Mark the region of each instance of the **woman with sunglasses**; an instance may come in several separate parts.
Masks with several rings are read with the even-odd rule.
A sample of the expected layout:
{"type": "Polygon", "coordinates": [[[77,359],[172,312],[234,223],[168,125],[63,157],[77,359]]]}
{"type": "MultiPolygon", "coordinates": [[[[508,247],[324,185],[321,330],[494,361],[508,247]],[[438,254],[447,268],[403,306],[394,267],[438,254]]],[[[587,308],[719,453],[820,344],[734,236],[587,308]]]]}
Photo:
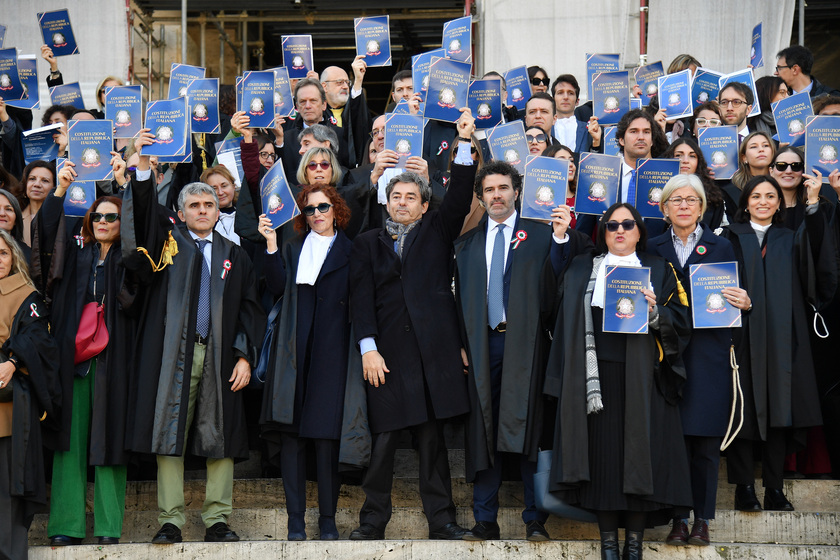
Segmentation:
{"type": "Polygon", "coordinates": [[[100,544],[117,544],[121,535],[125,502],[127,456],[124,441],[127,414],[127,400],[138,321],[138,309],[134,306],[138,285],[133,275],[124,268],[121,250],[121,199],[110,196],[97,197],[82,219],[81,235],[71,239],[66,233],[64,206],[68,189],[72,188],[76,174],[73,163],[67,161],[59,173],[59,185],[46,199],[35,224],[44,250],[52,251],[53,262],[63,263],[62,273],[50,290],[53,333],[58,341],[60,357],[59,366],[63,399],[60,440],[61,450],[54,455],[48,534],[52,546],[80,544],[86,535],[86,495],[88,466],[94,467],[94,534],[100,544]],[[100,323],[107,331],[107,345],[96,354],[88,339],[80,340],[76,336],[83,326],[100,323]]]}
{"type": "Polygon", "coordinates": [[[644,529],[670,521],[676,507],[687,508],[691,503],[688,466],[677,404],[678,389],[686,377],[681,355],[690,331],[688,304],[673,267],[663,258],[645,252],[647,233],[642,218],[631,204],[617,202],[600,218],[596,250],[564,255],[567,266],[561,281],[559,309],[547,371],[546,393],[559,398],[555,427],[554,456],[550,483],[559,497],[597,513],[601,539],[601,559],[619,560],[618,527],[626,527],[623,559],[642,559],[644,529]],[[648,317],[649,334],[621,334],[602,331],[604,314],[616,312],[604,304],[607,265],[650,268],[650,284],[643,289],[645,306],[635,311],[648,317]]]}
{"type": "MultiPolygon", "coordinates": [[[[708,167],[704,156],[696,141],[689,137],[683,137],[674,141],[662,155],[662,158],[671,158],[680,160],[680,175],[695,175],[699,178],[704,190],[706,202],[704,206],[705,210],[702,216],[702,222],[714,232],[729,223],[727,212],[722,191],[709,174],[708,167]]],[[[731,210],[734,214],[735,207],[731,210]]]]}
{"type": "MultiPolygon", "coordinates": [[[[350,219],[350,210],[336,189],[321,179],[318,184],[303,185],[296,201],[302,213],[294,219],[295,236],[278,251],[277,235],[265,213],[260,218],[260,233],[266,238],[266,277],[269,290],[284,301],[277,327],[277,344],[270,358],[261,415],[262,435],[268,442],[270,460],[279,464],[282,473],[288,514],[288,540],[305,540],[306,478],[306,447],[314,447],[318,487],[320,540],[335,540],[339,537],[335,519],[340,482],[338,467],[346,384],[362,381],[361,359],[351,340],[348,305],[349,279],[349,261],[352,244],[343,231],[350,219]]],[[[335,158],[330,149],[328,158],[315,147],[304,156],[305,168],[313,179],[324,171],[328,174],[332,168],[309,171],[309,164],[316,166],[335,158]]]]}
{"type": "Polygon", "coordinates": [[[550,82],[547,72],[542,67],[536,66],[529,66],[527,69],[529,79],[531,86],[532,95],[536,93],[546,93],[548,90],[550,82]]]}
{"type": "Polygon", "coordinates": [[[548,139],[545,132],[540,128],[536,126],[531,126],[526,129],[525,134],[526,141],[531,155],[540,155],[549,145],[548,139]]]}

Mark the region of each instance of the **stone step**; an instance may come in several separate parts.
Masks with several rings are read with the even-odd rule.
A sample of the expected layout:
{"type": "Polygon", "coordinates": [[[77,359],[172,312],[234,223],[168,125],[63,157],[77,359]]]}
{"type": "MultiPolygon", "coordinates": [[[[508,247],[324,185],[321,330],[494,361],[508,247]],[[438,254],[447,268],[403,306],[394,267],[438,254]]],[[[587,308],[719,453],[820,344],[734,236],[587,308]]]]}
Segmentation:
{"type": "MultiPolygon", "coordinates": [[[[547,559],[598,560],[600,556],[598,542],[556,541],[545,543],[530,543],[526,541],[491,541],[479,543],[440,541],[389,540],[361,542],[346,541],[318,542],[255,541],[223,544],[207,543],[186,543],[169,546],[145,544],[126,544],[104,547],[85,545],[52,549],[48,547],[32,547],[28,555],[31,560],[133,560],[139,558],[154,558],[158,560],[182,560],[186,558],[241,560],[260,558],[282,558],[286,560],[416,560],[422,558],[443,558],[452,559],[481,558],[491,560],[543,560],[547,559]]],[[[645,547],[644,555],[647,560],[830,560],[840,558],[837,547],[757,544],[743,544],[677,548],[650,542],[645,547]]]]}
{"type": "MultiPolygon", "coordinates": [[[[729,510],[720,512],[710,526],[712,537],[716,542],[736,543],[808,545],[840,545],[840,513],[788,512],[741,513],[729,510]]],[[[244,541],[286,540],[288,516],[285,508],[261,509],[234,509],[228,522],[244,541]]],[[[394,508],[391,520],[386,529],[386,537],[392,539],[428,539],[428,526],[421,507],[394,508]]],[[[156,511],[127,511],[124,519],[123,542],[148,543],[159,528],[156,511]]],[[[596,525],[557,518],[552,516],[545,527],[554,539],[571,540],[595,540],[599,539],[596,525]]],[[[524,539],[525,531],[520,508],[507,507],[500,509],[498,520],[503,539],[524,539]]],[[[336,522],[342,539],[347,539],[351,531],[358,526],[358,508],[338,508],[336,522]]],[[[187,523],[183,530],[184,539],[188,541],[203,541],[204,531],[199,509],[187,511],[187,523]]],[[[47,515],[38,514],[30,530],[30,544],[47,545],[47,515]]],[[[306,517],[308,535],[313,538],[318,536],[318,515],[316,509],[308,509],[306,517]]],[[[462,507],[457,509],[457,520],[463,527],[471,527],[474,521],[471,508],[462,507]]],[[[651,541],[663,541],[669,531],[668,527],[663,526],[646,532],[651,541]]],[[[93,514],[87,514],[88,535],[93,535],[93,514]]]]}

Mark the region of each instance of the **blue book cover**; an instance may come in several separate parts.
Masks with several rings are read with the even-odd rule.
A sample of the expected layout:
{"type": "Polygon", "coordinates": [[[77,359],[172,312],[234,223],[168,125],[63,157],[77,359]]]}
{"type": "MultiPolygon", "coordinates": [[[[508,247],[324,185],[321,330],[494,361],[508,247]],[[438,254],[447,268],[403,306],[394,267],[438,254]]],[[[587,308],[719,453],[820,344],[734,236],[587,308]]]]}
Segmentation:
{"type": "Polygon", "coordinates": [[[75,217],[84,217],[96,199],[96,183],[92,181],[80,181],[76,180],[70,186],[65,194],[64,203],[64,211],[65,215],[75,217]]]}
{"type": "Polygon", "coordinates": [[[219,83],[219,78],[204,78],[191,81],[187,88],[187,98],[191,116],[190,123],[192,133],[198,133],[217,134],[221,132],[218,101],[219,83]]]}
{"type": "Polygon", "coordinates": [[[218,163],[222,164],[230,170],[235,168],[234,176],[237,181],[237,186],[241,186],[241,178],[244,178],[244,171],[241,160],[241,152],[240,137],[236,137],[220,141],[214,144],[216,151],[218,163]]]}
{"type": "Polygon", "coordinates": [[[606,125],[617,124],[623,115],[630,111],[629,78],[629,72],[625,71],[607,72],[600,73],[593,77],[592,84],[593,98],[593,114],[598,118],[600,126],[606,125]]]}
{"type": "Polygon", "coordinates": [[[441,48],[419,54],[412,56],[412,77],[414,88],[414,93],[419,93],[421,96],[421,101],[425,101],[429,82],[429,69],[433,58],[445,58],[446,50],[441,48]]]}
{"type": "Polygon", "coordinates": [[[22,132],[21,138],[24,151],[24,157],[26,164],[40,160],[47,161],[51,161],[56,159],[58,155],[58,145],[55,141],[54,136],[62,126],[61,122],[22,132]]]}
{"type": "Polygon", "coordinates": [[[486,137],[493,160],[507,162],[517,169],[520,174],[524,174],[526,157],[530,153],[525,136],[524,121],[516,120],[490,129],[486,133],[486,137]]]}
{"type": "Polygon", "coordinates": [[[312,47],[312,35],[281,35],[283,59],[283,65],[287,68],[290,79],[301,78],[305,78],[308,72],[314,69],[312,47]]]}
{"type": "Polygon", "coordinates": [[[4,45],[6,32],[6,26],[2,25],[0,25],[0,49],[2,49],[4,45]]]}
{"type": "Polygon", "coordinates": [[[297,206],[293,195],[289,187],[283,167],[282,160],[278,160],[268,171],[260,182],[260,190],[263,212],[271,221],[272,228],[276,229],[296,217],[301,213],[297,206]]]}
{"type": "Polygon", "coordinates": [[[288,70],[283,66],[271,69],[275,74],[274,107],[274,113],[283,117],[289,117],[295,111],[295,107],[288,70]]]}
{"type": "Polygon", "coordinates": [[[423,140],[424,120],[422,116],[397,114],[392,113],[386,119],[384,129],[384,148],[395,151],[400,158],[395,167],[404,168],[409,157],[416,156],[422,156],[423,146],[423,140]]]}
{"type": "Polygon", "coordinates": [[[758,23],[752,31],[752,39],[750,55],[750,65],[754,68],[758,68],[764,65],[762,42],[762,23],[758,23]]]}
{"type": "Polygon", "coordinates": [[[730,82],[739,82],[748,85],[752,90],[755,101],[748,116],[751,117],[759,115],[762,109],[760,108],[758,99],[759,99],[755,84],[755,80],[753,70],[749,68],[743,70],[722,76],[719,79],[719,89],[723,89],[726,84],[730,82]]]}
{"type": "Polygon", "coordinates": [[[550,157],[528,155],[526,159],[521,198],[521,214],[522,218],[541,220],[552,220],[551,214],[554,208],[566,203],[566,194],[569,177],[569,161],[550,157]]]}
{"type": "Polygon", "coordinates": [[[727,301],[722,292],[723,288],[730,287],[739,287],[738,262],[722,262],[720,263],[709,263],[693,264],[689,266],[692,321],[694,328],[726,328],[742,326],[740,309],[734,307],[727,301]]]}
{"type": "Polygon", "coordinates": [[[641,290],[650,286],[650,268],[643,267],[609,266],[605,266],[605,291],[604,295],[603,332],[609,332],[631,334],[647,334],[649,317],[647,300],[641,290]]]}
{"type": "Polygon", "coordinates": [[[617,71],[621,70],[620,63],[620,54],[592,54],[586,53],[586,60],[587,90],[589,99],[593,99],[592,81],[595,75],[600,73],[617,71]]]}
{"type": "Polygon", "coordinates": [[[643,106],[648,106],[651,99],[657,96],[659,86],[658,83],[658,78],[665,75],[663,65],[660,61],[648,65],[637,67],[634,72],[634,76],[636,83],[641,89],[641,95],[640,99],[643,106]]]}
{"type": "MultiPolygon", "coordinates": [[[[396,114],[409,115],[410,111],[409,105],[407,100],[401,99],[394,107],[390,113],[396,114]]],[[[419,112],[422,114],[422,111],[419,112]]]]}
{"type": "Polygon", "coordinates": [[[455,123],[461,116],[460,108],[467,106],[467,95],[470,79],[471,63],[442,58],[433,61],[429,70],[429,84],[425,108],[423,116],[426,118],[455,123]]]}
{"type": "Polygon", "coordinates": [[[515,107],[520,111],[524,111],[528,100],[531,96],[530,83],[526,66],[520,66],[508,70],[504,75],[507,90],[506,105],[515,107]]]}
{"type": "Polygon", "coordinates": [[[113,133],[113,122],[109,120],[70,120],[67,124],[67,132],[68,142],[67,147],[68,157],[75,165],[76,176],[75,180],[80,182],[106,180],[113,178],[113,170],[110,164],[111,156],[110,152],[114,150],[113,133]]]}
{"type": "Polygon", "coordinates": [[[698,144],[710,169],[714,172],[714,179],[719,180],[730,180],[738,168],[738,159],[739,137],[736,126],[707,127],[698,129],[698,144]]]}
{"type": "Polygon", "coordinates": [[[472,24],[472,16],[466,16],[445,22],[443,27],[442,42],[442,46],[446,51],[446,57],[463,62],[471,62],[472,58],[472,42],[471,38],[472,24]]]}
{"type": "Polygon", "coordinates": [[[636,109],[641,109],[643,105],[642,106],[642,101],[644,101],[640,98],[636,98],[632,97],[630,99],[630,108],[631,110],[636,109]]]}
{"type": "Polygon", "coordinates": [[[392,66],[389,15],[382,16],[354,18],[356,54],[364,56],[365,63],[369,67],[392,66]]]}
{"type": "Polygon", "coordinates": [[[467,105],[470,108],[475,121],[476,128],[491,128],[496,126],[501,123],[502,117],[501,81],[497,79],[483,79],[474,81],[470,84],[468,92],[467,105]]]}
{"type": "Polygon", "coordinates": [[[18,67],[18,56],[15,48],[0,49],[0,96],[5,100],[19,100],[24,99],[24,88],[20,77],[20,73],[18,67]]]}
{"type": "Polygon", "coordinates": [[[78,82],[60,85],[50,88],[49,93],[51,105],[70,105],[81,110],[85,109],[81,92],[80,86],[78,82]]]}
{"type": "Polygon", "coordinates": [[[192,150],[187,150],[184,155],[176,156],[158,156],[158,162],[161,163],[192,163],[192,150]]]}
{"type": "Polygon", "coordinates": [[[719,90],[719,81],[723,74],[702,68],[697,68],[692,79],[692,90],[691,92],[694,109],[708,101],[717,99],[719,90]]]}
{"type": "Polygon", "coordinates": [[[828,182],[828,177],[832,171],[839,168],[838,163],[840,159],[840,116],[814,116],[807,118],[806,125],[805,152],[805,168],[807,173],[811,174],[815,168],[822,174],[822,179],[824,183],[828,182]]]}
{"type": "Polygon", "coordinates": [[[68,9],[63,9],[49,12],[38,13],[39,23],[45,45],[49,46],[55,57],[62,56],[79,54],[78,46],[75,39],[70,21],[68,9]]]}
{"type": "Polygon", "coordinates": [[[644,158],[637,161],[636,176],[636,198],[634,205],[643,218],[665,219],[659,208],[662,192],[666,183],[674,176],[680,174],[679,159],[664,159],[644,158]]]}
{"type": "Polygon", "coordinates": [[[248,128],[273,128],[274,112],[275,75],[273,71],[250,71],[243,74],[241,104],[237,109],[245,112],[250,119],[248,128]]]}
{"type": "Polygon", "coordinates": [[[105,99],[105,118],[114,122],[115,129],[114,138],[134,138],[143,127],[142,110],[142,85],[129,85],[127,86],[116,86],[106,88],[104,95],[105,99]]]}
{"type": "Polygon", "coordinates": [[[168,95],[168,99],[171,99],[187,95],[187,87],[192,80],[204,78],[206,72],[205,68],[188,65],[186,64],[172,63],[170,73],[168,95]]]}
{"type": "Polygon", "coordinates": [[[772,109],[780,142],[787,143],[793,146],[804,146],[805,140],[805,128],[807,116],[813,116],[813,109],[809,92],[801,92],[772,104],[772,109]]]}
{"type": "Polygon", "coordinates": [[[581,152],[578,167],[578,176],[575,201],[575,212],[600,216],[613,204],[617,202],[619,188],[621,180],[621,169],[622,157],[586,152],[581,152]]]}
{"type": "Polygon", "coordinates": [[[602,128],[604,132],[602,141],[604,145],[603,153],[606,155],[617,156],[621,155],[621,147],[618,142],[616,137],[617,127],[615,126],[610,126],[602,128]]]}
{"type": "Polygon", "coordinates": [[[693,114],[693,108],[691,88],[691,69],[685,69],[685,70],[664,76],[658,78],[658,92],[660,108],[664,108],[666,113],[666,118],[671,119],[683,118],[693,114]]]}
{"type": "Polygon", "coordinates": [[[165,156],[185,156],[188,149],[187,144],[189,136],[189,118],[186,97],[178,97],[173,99],[150,101],[146,109],[145,128],[149,128],[155,136],[154,144],[143,147],[142,153],[146,155],[165,156]]]}
{"type": "Polygon", "coordinates": [[[6,105],[29,110],[40,109],[37,67],[35,55],[20,55],[17,60],[18,75],[24,92],[24,99],[16,100],[7,99],[6,105]]]}

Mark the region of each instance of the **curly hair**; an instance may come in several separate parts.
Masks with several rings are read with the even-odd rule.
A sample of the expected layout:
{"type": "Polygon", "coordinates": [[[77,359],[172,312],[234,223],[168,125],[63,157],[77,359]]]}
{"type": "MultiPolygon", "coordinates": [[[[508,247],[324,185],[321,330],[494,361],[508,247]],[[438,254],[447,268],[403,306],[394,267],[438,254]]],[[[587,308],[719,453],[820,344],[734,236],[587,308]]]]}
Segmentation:
{"type": "Polygon", "coordinates": [[[302,212],[302,210],[306,205],[309,195],[314,193],[321,192],[328,198],[333,206],[335,225],[336,229],[344,230],[349,223],[351,215],[350,208],[336,189],[332,186],[303,185],[297,197],[296,202],[299,209],[301,209],[301,214],[294,218],[294,230],[302,236],[306,234],[309,230],[306,217],[302,212]]]}
{"type": "Polygon", "coordinates": [[[474,188],[475,195],[482,201],[483,187],[483,182],[486,177],[490,175],[501,175],[510,177],[513,189],[516,193],[521,192],[522,188],[522,177],[516,168],[504,161],[491,161],[478,170],[475,177],[474,188]]]}
{"type": "Polygon", "coordinates": [[[103,203],[107,202],[116,205],[118,209],[118,213],[121,213],[122,199],[112,196],[101,196],[95,200],[84,216],[81,232],[82,237],[85,244],[93,243],[96,241],[93,229],[91,214],[97,211],[97,208],[103,203]]]}

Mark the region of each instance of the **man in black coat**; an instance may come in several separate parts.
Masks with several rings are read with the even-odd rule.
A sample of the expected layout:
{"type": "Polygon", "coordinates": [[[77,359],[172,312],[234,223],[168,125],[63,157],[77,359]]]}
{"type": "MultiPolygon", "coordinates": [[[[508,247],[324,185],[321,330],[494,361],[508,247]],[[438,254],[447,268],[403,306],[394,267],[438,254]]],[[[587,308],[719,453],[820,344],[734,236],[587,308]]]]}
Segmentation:
{"type": "Polygon", "coordinates": [[[774,74],[783,80],[793,94],[807,91],[812,99],[826,95],[840,95],[839,90],[823,84],[815,77],[811,75],[814,59],[812,52],[804,46],[798,45],[793,45],[780,51],[777,55],[777,61],[774,74]]]}
{"type": "Polygon", "coordinates": [[[363,81],[367,68],[364,59],[364,55],[357,55],[351,65],[354,75],[352,83],[345,70],[336,66],[330,66],[323,70],[320,79],[325,92],[328,106],[327,118],[331,124],[337,127],[342,141],[348,148],[349,162],[348,167],[354,168],[367,160],[364,150],[368,137],[371,121],[365,94],[362,89],[363,81]]]}
{"type": "Polygon", "coordinates": [[[452,184],[439,210],[428,211],[431,192],[427,180],[409,171],[394,177],[387,186],[388,212],[386,227],[361,234],[355,239],[350,263],[351,291],[351,321],[360,347],[367,386],[368,414],[373,441],[370,463],[362,484],[367,498],[359,516],[361,525],[349,535],[352,540],[382,539],[391,514],[391,488],[395,452],[400,430],[410,428],[417,434],[420,462],[420,492],[432,539],[461,539],[465,531],[455,522],[447,455],[440,421],[467,413],[469,406],[462,362],[462,347],[451,283],[452,243],[458,235],[470,207],[475,166],[470,155],[470,138],[475,122],[466,107],[459,123],[459,157],[453,167],[452,184]]]}

